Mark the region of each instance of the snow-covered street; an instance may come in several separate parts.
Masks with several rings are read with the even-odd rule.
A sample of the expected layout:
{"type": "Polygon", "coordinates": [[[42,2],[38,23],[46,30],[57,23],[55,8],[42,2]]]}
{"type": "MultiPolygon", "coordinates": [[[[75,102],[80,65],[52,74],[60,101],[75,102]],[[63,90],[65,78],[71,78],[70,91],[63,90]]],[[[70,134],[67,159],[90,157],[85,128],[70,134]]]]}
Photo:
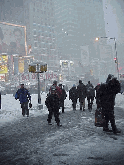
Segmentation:
{"type": "MultiPolygon", "coordinates": [[[[79,110],[78,103],[77,106],[77,111],[72,111],[71,102],[67,97],[65,104],[66,109],[64,114],[60,113],[60,119],[63,127],[58,128],[55,122],[53,117],[51,127],[47,123],[47,115],[48,111],[44,104],[44,102],[47,94],[43,93],[42,98],[43,110],[30,110],[30,114],[29,118],[25,117],[22,117],[20,105],[18,100],[16,101],[12,95],[2,95],[2,109],[0,113],[0,123],[1,125],[0,130],[1,134],[0,139],[1,153],[0,155],[1,165],[6,165],[10,164],[15,165],[43,165],[64,165],[62,164],[71,165],[107,165],[124,164],[123,151],[124,153],[124,112],[123,105],[124,95],[118,94],[116,97],[115,116],[117,127],[121,129],[122,133],[119,135],[113,135],[113,133],[106,133],[102,131],[102,128],[94,126],[95,117],[94,115],[96,107],[95,102],[93,108],[92,112],[89,112],[87,108],[87,100],[86,103],[86,111],[84,112],[79,110]]],[[[32,103],[34,108],[38,107],[37,106],[37,95],[32,95],[32,103]]]]}

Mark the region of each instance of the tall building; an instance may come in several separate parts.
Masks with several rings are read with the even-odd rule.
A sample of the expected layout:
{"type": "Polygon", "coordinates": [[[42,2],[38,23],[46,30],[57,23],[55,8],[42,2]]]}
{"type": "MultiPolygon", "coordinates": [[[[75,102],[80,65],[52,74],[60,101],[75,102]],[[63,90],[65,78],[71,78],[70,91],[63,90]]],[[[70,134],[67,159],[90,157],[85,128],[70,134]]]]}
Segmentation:
{"type": "MultiPolygon", "coordinates": [[[[79,64],[81,60],[81,51],[80,47],[83,46],[88,46],[89,57],[89,61],[90,60],[94,58],[100,58],[99,46],[97,42],[96,43],[95,38],[101,36],[105,36],[105,31],[104,14],[102,4],[102,0],[67,0],[69,1],[63,0],[64,1],[59,0],[55,0],[54,2],[55,8],[55,16],[57,37],[58,52],[58,56],[62,59],[70,59],[75,61],[75,67],[77,67],[77,71],[81,70],[82,73],[82,70],[79,64]]],[[[106,42],[102,41],[102,44],[106,42]]]]}
{"type": "Polygon", "coordinates": [[[28,53],[31,52],[33,53],[35,59],[42,60],[45,62],[47,62],[49,70],[57,70],[59,66],[58,58],[57,54],[56,37],[55,29],[54,12],[54,4],[52,0],[21,0],[18,2],[15,0],[11,2],[7,0],[1,0],[0,3],[1,14],[0,15],[0,21],[3,22],[7,22],[19,25],[23,25],[26,26],[26,36],[27,48],[31,47],[30,48],[30,52],[28,49],[28,53]]]}
{"type": "Polygon", "coordinates": [[[57,69],[59,65],[58,60],[56,42],[55,26],[54,15],[54,5],[52,0],[25,0],[24,3],[24,17],[25,23],[27,30],[27,41],[28,45],[31,45],[32,52],[33,52],[36,59],[45,61],[48,65],[48,68],[52,70],[56,70],[57,69]]]}

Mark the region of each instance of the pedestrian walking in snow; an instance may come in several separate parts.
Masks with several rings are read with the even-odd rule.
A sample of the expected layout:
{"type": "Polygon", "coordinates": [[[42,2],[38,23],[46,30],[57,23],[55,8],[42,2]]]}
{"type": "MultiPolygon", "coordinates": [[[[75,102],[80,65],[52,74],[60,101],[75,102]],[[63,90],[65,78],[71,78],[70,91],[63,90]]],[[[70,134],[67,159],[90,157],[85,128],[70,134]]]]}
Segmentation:
{"type": "Polygon", "coordinates": [[[58,95],[57,96],[57,91],[55,90],[57,90],[55,86],[52,86],[51,88],[51,92],[48,94],[46,99],[45,104],[47,107],[49,112],[48,117],[48,119],[47,120],[49,125],[53,125],[51,124],[51,120],[54,113],[55,120],[58,126],[63,126],[60,124],[59,113],[59,100],[60,102],[58,95]]]}
{"type": "Polygon", "coordinates": [[[107,132],[111,131],[110,129],[109,131],[108,124],[110,120],[111,123],[112,130],[115,135],[117,133],[118,133],[122,132],[121,131],[117,129],[115,122],[114,109],[115,102],[115,98],[116,94],[120,92],[120,84],[116,77],[112,77],[107,81],[109,82],[101,84],[99,90],[100,102],[102,109],[102,113],[104,117],[105,121],[103,125],[103,131],[107,131],[107,132]]]}
{"type": "Polygon", "coordinates": [[[80,104],[80,109],[81,111],[83,106],[83,111],[85,111],[85,105],[86,91],[86,87],[82,82],[82,80],[79,80],[79,85],[77,87],[78,96],[80,104]]]}
{"type": "Polygon", "coordinates": [[[77,88],[76,90],[76,85],[74,83],[73,86],[69,91],[69,101],[71,99],[72,100],[72,104],[73,110],[76,110],[76,106],[78,97],[77,88]]]}
{"type": "Polygon", "coordinates": [[[91,110],[92,110],[92,107],[95,95],[95,90],[93,86],[90,82],[89,80],[88,83],[86,86],[86,93],[88,104],[88,109],[91,110]]]}
{"type": "Polygon", "coordinates": [[[64,100],[65,100],[67,96],[66,92],[64,88],[62,88],[62,84],[59,84],[59,87],[62,91],[62,95],[60,97],[60,107],[62,107],[62,113],[64,113],[64,100]]]}
{"type": "Polygon", "coordinates": [[[29,111],[28,107],[28,103],[29,101],[31,105],[31,96],[29,92],[25,87],[24,89],[24,84],[20,84],[21,88],[17,90],[16,95],[15,93],[15,98],[16,100],[19,99],[21,106],[22,110],[22,114],[23,116],[27,115],[28,118],[29,116],[29,111]]]}

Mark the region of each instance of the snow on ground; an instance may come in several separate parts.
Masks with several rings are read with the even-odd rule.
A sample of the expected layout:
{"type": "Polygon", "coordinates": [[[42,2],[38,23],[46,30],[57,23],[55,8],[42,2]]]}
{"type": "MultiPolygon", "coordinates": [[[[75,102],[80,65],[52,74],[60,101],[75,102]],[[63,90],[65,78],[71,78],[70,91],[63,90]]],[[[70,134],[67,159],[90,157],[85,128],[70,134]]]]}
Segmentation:
{"type": "MultiPolygon", "coordinates": [[[[22,118],[21,112],[22,112],[19,100],[15,100],[15,99],[12,94],[5,94],[7,95],[2,95],[1,98],[1,102],[0,119],[0,125],[2,125],[8,122],[9,122],[20,119],[21,118],[22,118]]],[[[48,114],[48,111],[46,106],[45,105],[46,93],[42,93],[41,96],[41,104],[43,105],[43,109],[39,110],[37,109],[38,103],[38,96],[37,94],[33,94],[31,95],[32,101],[32,107],[29,111],[29,115],[32,116],[36,116],[44,114],[48,114]]],[[[68,100],[68,96],[67,97],[65,101],[65,107],[67,108],[66,110],[71,107],[71,100],[68,100]]],[[[68,93],[66,94],[68,95],[68,93]]]]}
{"type": "MultiPolygon", "coordinates": [[[[80,111],[76,111],[76,117],[73,115],[72,119],[69,122],[69,116],[65,123],[63,122],[66,120],[63,116],[63,114],[61,114],[62,123],[63,127],[60,128],[62,129],[56,129],[56,131],[51,136],[51,132],[48,137],[45,137],[44,148],[44,152],[46,147],[47,154],[44,158],[45,163],[49,160],[51,160],[51,162],[50,163],[46,163],[47,165],[66,164],[79,164],[83,164],[79,161],[82,161],[84,165],[87,164],[95,164],[95,161],[99,160],[99,164],[102,164],[103,158],[106,157],[110,157],[121,151],[122,151],[124,143],[123,139],[124,137],[123,135],[115,137],[114,135],[109,136],[102,131],[102,128],[96,127],[92,124],[90,123],[94,123],[93,113],[90,113],[87,111],[80,113],[80,111]],[[78,125],[75,125],[76,121],[77,121],[78,115],[82,117],[78,125]],[[52,146],[53,142],[58,142],[58,145],[52,146]],[[68,120],[68,124],[70,127],[67,126],[67,122],[68,120]]],[[[9,95],[2,95],[2,108],[0,111],[0,125],[4,125],[6,123],[8,124],[15,121],[24,118],[21,114],[21,110],[19,101],[14,99],[13,95],[7,94],[9,95]]],[[[48,113],[47,109],[44,103],[46,98],[47,93],[43,93],[41,96],[41,101],[43,105],[43,109],[39,110],[37,108],[38,97],[36,93],[32,95],[32,99],[33,109],[29,112],[30,114],[29,119],[31,115],[32,116],[37,116],[45,114],[49,114],[48,113]]],[[[115,102],[116,102],[115,107],[117,107],[124,108],[124,95],[120,94],[117,94],[115,102]]],[[[72,102],[67,97],[65,101],[65,107],[66,107],[65,111],[72,111],[72,113],[74,113],[72,110],[71,106],[72,102]]],[[[123,129],[124,122],[122,117],[122,119],[116,120],[117,124],[118,127],[123,129]]],[[[35,154],[33,154],[30,160],[34,162],[34,165],[37,161],[37,158],[35,154]]],[[[38,146],[37,151],[39,147],[39,152],[42,154],[42,149],[41,151],[40,145],[43,145],[36,142],[38,146]]],[[[96,107],[95,101],[94,100],[94,110],[96,107]]],[[[30,140],[30,144],[34,145],[35,144],[31,141],[30,140]]],[[[86,102],[86,110],[87,108],[87,100],[86,102]]],[[[77,106],[79,110],[79,102],[77,106]]],[[[53,127],[51,128],[57,127],[53,125],[53,127]]]]}
{"type": "MultiPolygon", "coordinates": [[[[19,119],[22,118],[21,112],[21,108],[19,100],[15,100],[15,99],[12,94],[1,95],[1,103],[0,118],[0,125],[4,124],[8,122],[14,121],[19,119]]],[[[41,104],[43,104],[43,109],[39,110],[37,109],[38,101],[38,96],[37,94],[33,94],[31,95],[32,99],[32,103],[33,107],[31,108],[29,112],[30,116],[36,116],[44,114],[48,114],[48,111],[46,106],[45,105],[46,94],[47,95],[45,92],[41,94],[41,104]]],[[[124,108],[124,95],[119,93],[119,94],[116,95],[115,103],[115,107],[119,107],[124,108]]],[[[72,108],[72,103],[68,96],[69,96],[69,93],[67,93],[67,99],[66,97],[65,103],[66,111],[70,111],[71,106],[72,108]]],[[[79,106],[79,102],[77,102],[77,107],[79,106]]],[[[86,101],[86,109],[87,107],[87,99],[86,101]]],[[[94,102],[94,106],[96,106],[95,104],[95,100],[94,102]]],[[[61,112],[61,109],[60,110],[61,112]]]]}

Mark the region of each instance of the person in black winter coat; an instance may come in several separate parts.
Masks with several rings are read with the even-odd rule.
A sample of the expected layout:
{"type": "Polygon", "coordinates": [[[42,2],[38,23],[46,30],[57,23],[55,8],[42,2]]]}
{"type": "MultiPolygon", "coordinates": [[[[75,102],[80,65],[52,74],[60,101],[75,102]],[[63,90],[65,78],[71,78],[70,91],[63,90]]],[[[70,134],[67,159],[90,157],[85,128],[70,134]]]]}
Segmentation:
{"type": "Polygon", "coordinates": [[[77,87],[78,96],[80,104],[80,110],[82,110],[82,105],[83,107],[83,112],[85,109],[85,105],[86,91],[86,87],[82,82],[82,80],[79,80],[79,85],[77,87]]]}
{"type": "Polygon", "coordinates": [[[64,113],[64,100],[65,100],[67,96],[66,92],[64,88],[62,88],[62,84],[59,84],[59,87],[62,91],[62,95],[60,97],[60,107],[62,107],[62,113],[64,113]]]}
{"type": "Polygon", "coordinates": [[[121,132],[117,129],[115,122],[114,110],[115,98],[116,94],[120,92],[120,84],[118,80],[116,78],[112,77],[113,78],[109,79],[108,83],[101,84],[99,90],[98,90],[100,98],[100,102],[102,109],[102,113],[104,117],[105,120],[103,128],[103,131],[110,131],[108,127],[108,124],[110,120],[111,124],[112,130],[114,134],[119,133],[121,132]]]}
{"type": "Polygon", "coordinates": [[[78,97],[77,88],[76,90],[76,85],[74,83],[73,87],[69,90],[69,101],[71,98],[72,102],[73,110],[76,110],[76,105],[78,97]]]}
{"type": "Polygon", "coordinates": [[[58,126],[61,126],[59,116],[59,98],[56,91],[56,89],[53,85],[53,87],[51,87],[51,93],[48,94],[46,99],[45,104],[47,107],[49,112],[47,122],[48,120],[48,124],[51,125],[51,120],[54,113],[55,120],[58,126]]]}
{"type": "Polygon", "coordinates": [[[86,93],[87,97],[88,105],[88,109],[91,110],[92,109],[92,105],[94,100],[95,94],[95,90],[93,86],[90,82],[89,80],[88,83],[86,86],[86,91],[87,95],[86,93]]]}

